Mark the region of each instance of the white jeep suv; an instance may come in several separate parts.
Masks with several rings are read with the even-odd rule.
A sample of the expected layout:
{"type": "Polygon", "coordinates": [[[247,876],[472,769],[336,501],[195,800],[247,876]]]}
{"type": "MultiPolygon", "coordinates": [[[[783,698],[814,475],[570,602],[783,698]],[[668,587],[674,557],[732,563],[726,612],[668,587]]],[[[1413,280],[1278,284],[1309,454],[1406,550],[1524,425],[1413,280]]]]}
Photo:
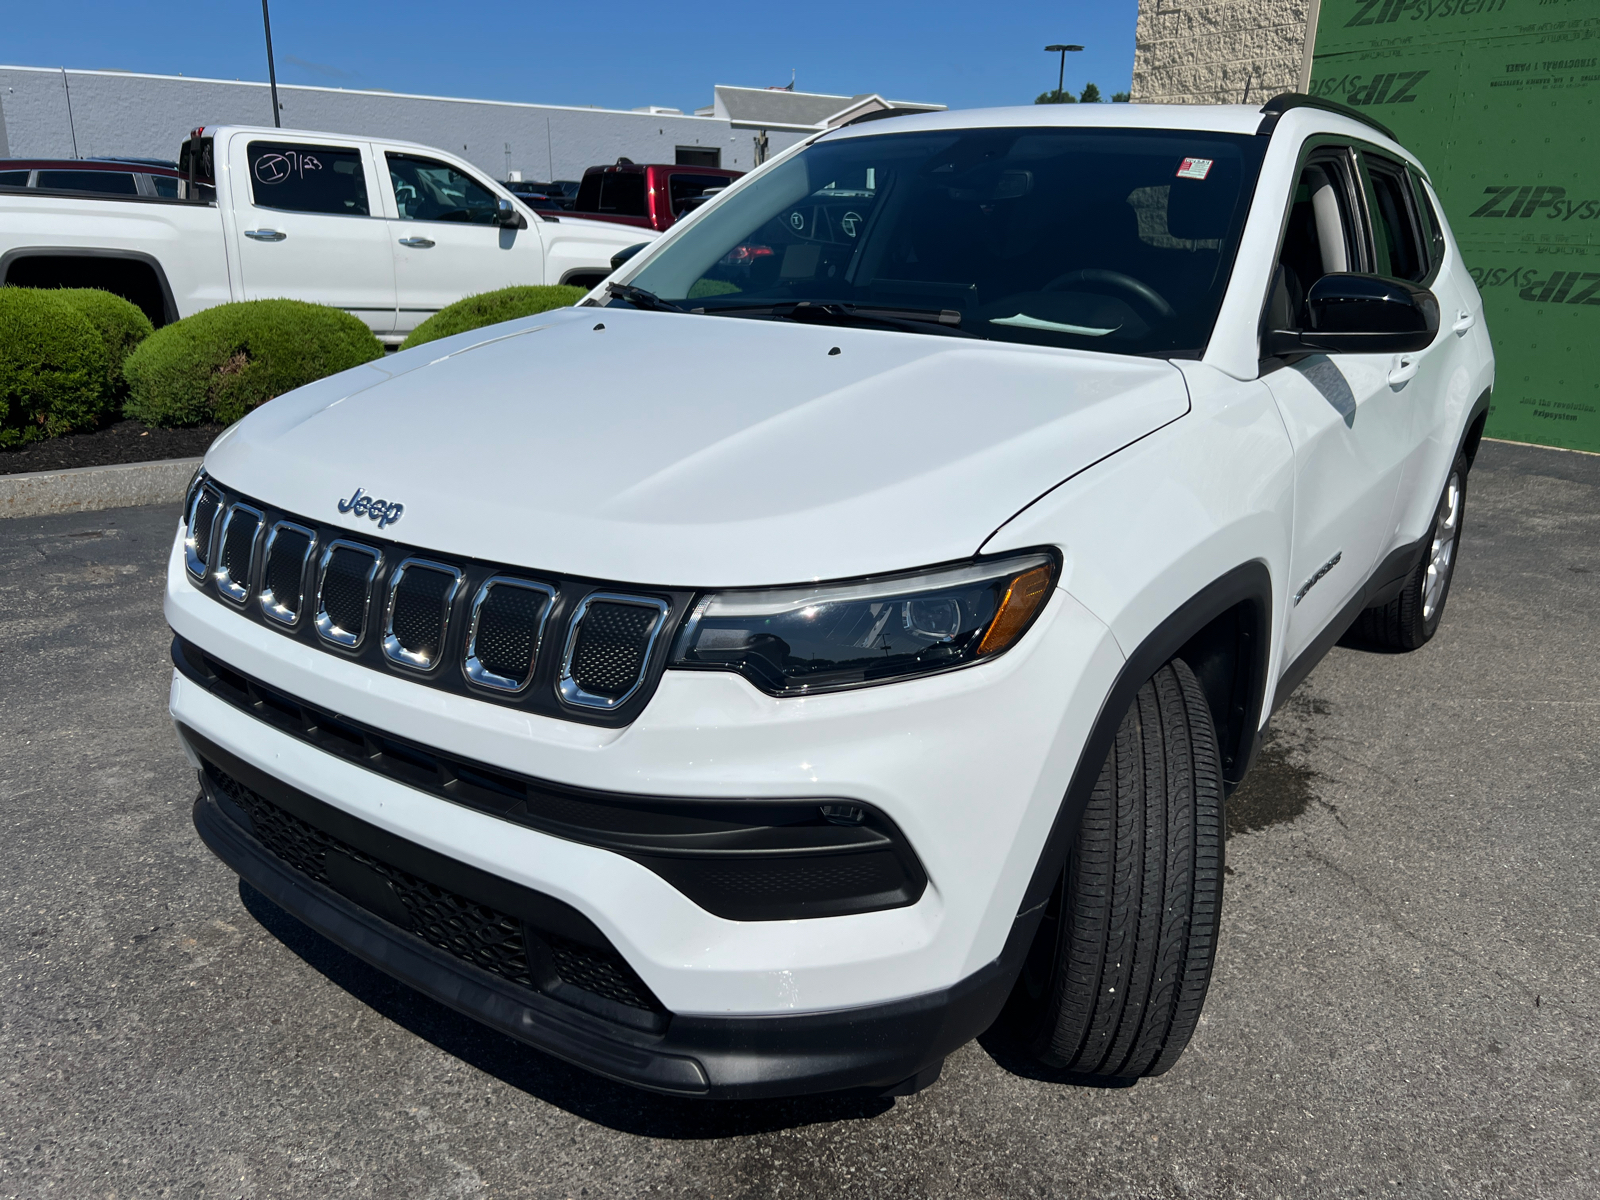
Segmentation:
{"type": "Polygon", "coordinates": [[[581,305],[428,344],[276,398],[218,439],[190,491],[165,590],[175,663],[170,710],[203,786],[194,819],[205,842],[251,885],[325,936],[428,995],[570,1062],[636,1086],[684,1096],[753,1097],[860,1087],[900,1095],[931,1083],[945,1055],[1001,1019],[1023,1050],[1070,1074],[1128,1079],[1170,1068],[1196,1027],[1212,967],[1222,891],[1225,795],[1246,773],[1272,710],[1341,636],[1411,650],[1434,634],[1445,602],[1494,367],[1479,300],[1421,163],[1363,115],[1288,95],[1257,107],[1055,106],[898,116],[820,135],[741,180],[622,267],[581,305]]]}

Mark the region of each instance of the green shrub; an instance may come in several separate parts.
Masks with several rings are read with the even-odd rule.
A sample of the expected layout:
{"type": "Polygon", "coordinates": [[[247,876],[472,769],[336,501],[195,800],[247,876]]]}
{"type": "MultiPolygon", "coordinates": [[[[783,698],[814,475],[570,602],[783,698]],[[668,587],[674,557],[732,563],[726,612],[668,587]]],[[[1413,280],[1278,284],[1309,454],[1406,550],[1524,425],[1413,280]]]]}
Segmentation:
{"type": "Polygon", "coordinates": [[[75,288],[58,290],[53,293],[68,301],[98,329],[107,353],[107,374],[102,400],[103,410],[110,411],[118,407],[127,387],[123,374],[124,363],[135,347],[153,332],[153,326],[142,310],[122,297],[101,289],[75,288]]]}
{"type": "Polygon", "coordinates": [[[101,413],[109,358],[96,327],[73,303],[55,291],[0,286],[0,447],[14,446],[93,425],[101,413]]]}
{"type": "Polygon", "coordinates": [[[204,310],[152,333],[128,358],[123,369],[130,388],[124,414],[153,426],[193,425],[205,422],[233,423],[255,406],[300,386],[381,357],[383,347],[359,319],[338,309],[285,298],[224,304],[204,310]]]}
{"type": "Polygon", "coordinates": [[[402,350],[452,335],[574,304],[586,294],[586,289],[569,286],[513,286],[469,297],[448,306],[420,324],[404,341],[402,350]]]}

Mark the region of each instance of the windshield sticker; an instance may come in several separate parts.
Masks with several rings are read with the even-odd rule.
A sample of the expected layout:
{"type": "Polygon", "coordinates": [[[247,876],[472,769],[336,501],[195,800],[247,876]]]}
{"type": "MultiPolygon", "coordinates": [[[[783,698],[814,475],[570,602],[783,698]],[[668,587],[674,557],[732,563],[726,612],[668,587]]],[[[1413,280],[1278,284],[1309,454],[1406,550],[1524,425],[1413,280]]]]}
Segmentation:
{"type": "Polygon", "coordinates": [[[1105,328],[1084,326],[1047,321],[1020,313],[1006,318],[991,318],[988,323],[1028,329],[1067,333],[1089,337],[1103,337],[1115,332],[1120,326],[1105,328]]]}
{"type": "Polygon", "coordinates": [[[1204,180],[1212,167],[1214,160],[1203,158],[1187,157],[1182,160],[1175,177],[1180,178],[1204,180]]]}

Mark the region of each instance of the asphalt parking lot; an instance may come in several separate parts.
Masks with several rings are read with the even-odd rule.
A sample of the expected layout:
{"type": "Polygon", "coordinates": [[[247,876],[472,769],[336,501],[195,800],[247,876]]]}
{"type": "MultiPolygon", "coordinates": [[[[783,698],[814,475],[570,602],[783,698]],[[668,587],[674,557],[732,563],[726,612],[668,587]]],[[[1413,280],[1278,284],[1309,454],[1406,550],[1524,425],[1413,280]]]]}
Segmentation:
{"type": "Polygon", "coordinates": [[[188,815],[197,788],[164,714],[169,662],[159,598],[176,510],[141,508],[0,523],[0,1197],[838,1197],[1592,1197],[1600,1194],[1600,689],[1600,457],[1485,442],[1470,488],[1461,564],[1440,635],[1412,656],[1334,650],[1279,715],[1259,771],[1235,797],[1218,976],[1195,1042],[1169,1075],[1124,1089],[1080,1089],[1018,1068],[1000,1045],[971,1044],[952,1056],[935,1088],[899,1101],[834,1098],[738,1105],[674,1102],[598,1081],[415,996],[326,942],[241,885],[196,839],[188,815]]]}

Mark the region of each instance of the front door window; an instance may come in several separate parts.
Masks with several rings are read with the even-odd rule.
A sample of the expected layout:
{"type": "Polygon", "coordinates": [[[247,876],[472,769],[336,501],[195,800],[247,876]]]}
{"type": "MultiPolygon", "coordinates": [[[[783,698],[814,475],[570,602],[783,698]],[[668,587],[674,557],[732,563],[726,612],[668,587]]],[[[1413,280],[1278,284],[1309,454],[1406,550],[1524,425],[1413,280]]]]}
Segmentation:
{"type": "Polygon", "coordinates": [[[496,222],[498,199],[489,189],[459,169],[438,161],[402,153],[388,152],[386,158],[394,191],[398,217],[402,220],[445,222],[493,226],[496,222]]]}

